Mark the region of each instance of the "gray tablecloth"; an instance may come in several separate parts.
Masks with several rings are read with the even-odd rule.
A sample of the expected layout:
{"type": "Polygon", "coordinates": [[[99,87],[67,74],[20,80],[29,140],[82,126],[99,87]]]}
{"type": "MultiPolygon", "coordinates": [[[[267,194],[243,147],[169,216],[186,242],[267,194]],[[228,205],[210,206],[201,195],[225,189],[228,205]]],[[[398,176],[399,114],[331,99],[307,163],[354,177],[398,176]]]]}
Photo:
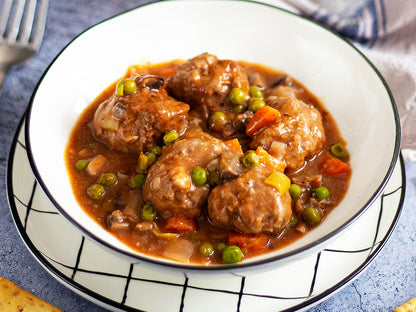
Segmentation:
{"type": "MultiPolygon", "coordinates": [[[[65,287],[48,274],[25,247],[14,224],[9,209],[6,192],[6,180],[8,156],[13,137],[20,121],[25,112],[32,93],[43,72],[64,46],[85,29],[107,18],[126,10],[140,5],[149,1],[97,0],[90,1],[74,0],[51,0],[44,41],[39,53],[27,63],[11,71],[5,80],[0,100],[0,253],[0,275],[13,281],[21,287],[54,304],[65,311],[80,312],[87,311],[91,312],[104,310],[65,287]]],[[[376,259],[363,274],[336,294],[308,311],[391,311],[397,306],[416,296],[416,230],[416,162],[406,164],[407,186],[405,202],[401,218],[389,241],[376,259]]]]}

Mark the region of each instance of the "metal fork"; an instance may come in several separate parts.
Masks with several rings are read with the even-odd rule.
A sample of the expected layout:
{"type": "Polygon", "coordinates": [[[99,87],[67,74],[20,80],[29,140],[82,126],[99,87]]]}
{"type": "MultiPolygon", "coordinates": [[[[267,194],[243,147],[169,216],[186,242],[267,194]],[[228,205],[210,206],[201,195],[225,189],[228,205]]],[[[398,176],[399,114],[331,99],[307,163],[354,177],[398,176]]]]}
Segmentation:
{"type": "Polygon", "coordinates": [[[46,22],[46,18],[48,7],[48,0],[4,0],[2,8],[0,12],[0,93],[6,75],[11,68],[29,59],[39,50],[43,37],[46,22]]]}

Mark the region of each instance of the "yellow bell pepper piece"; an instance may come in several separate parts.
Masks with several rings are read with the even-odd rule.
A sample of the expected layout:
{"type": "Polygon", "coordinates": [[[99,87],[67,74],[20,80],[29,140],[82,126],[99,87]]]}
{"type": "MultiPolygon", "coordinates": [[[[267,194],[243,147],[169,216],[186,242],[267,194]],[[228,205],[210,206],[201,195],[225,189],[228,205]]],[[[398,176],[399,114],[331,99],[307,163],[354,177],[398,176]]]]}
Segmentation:
{"type": "Polygon", "coordinates": [[[146,156],[142,151],[139,156],[136,168],[136,171],[140,173],[143,173],[147,171],[149,162],[148,156],[146,156]]]}
{"type": "Polygon", "coordinates": [[[291,180],[283,173],[275,171],[274,171],[265,179],[264,183],[270,185],[274,187],[278,190],[281,195],[285,194],[289,189],[291,184],[291,180]]]}

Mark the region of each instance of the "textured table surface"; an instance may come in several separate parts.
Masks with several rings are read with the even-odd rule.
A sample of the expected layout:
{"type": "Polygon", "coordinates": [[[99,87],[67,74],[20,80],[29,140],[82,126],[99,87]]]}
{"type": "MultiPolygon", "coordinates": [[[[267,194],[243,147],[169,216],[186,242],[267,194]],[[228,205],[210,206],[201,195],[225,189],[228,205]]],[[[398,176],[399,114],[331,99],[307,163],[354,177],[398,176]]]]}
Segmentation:
{"type": "MultiPolygon", "coordinates": [[[[9,210],[6,192],[6,176],[8,155],[15,131],[27,107],[31,95],[39,78],[50,63],[65,46],[77,35],[89,27],[107,18],[149,1],[95,0],[90,1],[74,0],[51,0],[44,41],[39,53],[27,63],[11,71],[5,80],[0,100],[0,271],[0,275],[11,280],[23,288],[67,311],[77,312],[86,311],[103,311],[103,309],[71,291],[57,281],[44,270],[25,247],[14,224],[9,210]]],[[[371,264],[357,279],[329,298],[308,311],[392,311],[397,306],[416,296],[416,163],[406,163],[406,195],[403,209],[398,225],[383,250],[371,264]]]]}

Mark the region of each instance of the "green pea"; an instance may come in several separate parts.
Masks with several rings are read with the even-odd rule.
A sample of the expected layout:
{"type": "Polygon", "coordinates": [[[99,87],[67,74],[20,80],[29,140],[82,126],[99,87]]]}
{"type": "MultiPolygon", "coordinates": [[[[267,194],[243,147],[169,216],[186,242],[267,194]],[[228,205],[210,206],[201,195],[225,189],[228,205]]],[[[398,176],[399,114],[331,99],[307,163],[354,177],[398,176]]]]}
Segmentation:
{"type": "Polygon", "coordinates": [[[162,152],[162,147],[158,146],[154,146],[151,150],[150,152],[156,155],[156,156],[160,156],[162,152]]]}
{"type": "Polygon", "coordinates": [[[119,96],[123,96],[124,94],[124,79],[123,79],[119,81],[116,86],[116,94],[119,96]]]}
{"type": "Polygon", "coordinates": [[[200,186],[204,185],[206,183],[207,179],[207,173],[205,169],[201,167],[195,167],[192,169],[191,176],[193,181],[195,185],[200,186]]]}
{"type": "Polygon", "coordinates": [[[297,216],[296,215],[292,215],[290,222],[290,223],[292,226],[296,226],[299,222],[299,220],[297,216]]]}
{"type": "Polygon", "coordinates": [[[329,198],[330,194],[329,190],[326,187],[322,186],[315,189],[313,189],[313,194],[316,199],[320,201],[321,200],[329,198]]]}
{"type": "Polygon", "coordinates": [[[257,98],[251,98],[248,103],[248,110],[255,112],[261,108],[267,105],[266,104],[264,101],[264,100],[257,98]]]}
{"type": "Polygon", "coordinates": [[[209,127],[215,131],[221,130],[226,123],[227,122],[227,118],[224,112],[219,111],[215,111],[209,118],[208,121],[209,127]]]}
{"type": "Polygon", "coordinates": [[[234,107],[230,110],[233,112],[239,114],[243,113],[246,109],[247,108],[246,105],[240,104],[242,105],[238,105],[232,106],[234,107]]]}
{"type": "Polygon", "coordinates": [[[222,253],[223,249],[227,246],[224,242],[220,242],[216,243],[215,247],[217,251],[222,253]]]}
{"type": "Polygon", "coordinates": [[[221,180],[219,171],[216,169],[211,171],[208,174],[208,183],[212,186],[214,186],[220,183],[220,179],[221,180]]]}
{"type": "Polygon", "coordinates": [[[75,164],[75,168],[78,170],[84,170],[87,166],[89,162],[88,160],[82,159],[83,160],[78,160],[75,164]]]}
{"type": "Polygon", "coordinates": [[[142,208],[141,215],[144,220],[151,221],[155,219],[157,215],[157,211],[155,207],[153,205],[149,204],[144,204],[142,208]]]}
{"type": "Polygon", "coordinates": [[[213,255],[214,251],[213,245],[211,243],[207,242],[203,242],[199,247],[199,251],[203,257],[208,257],[212,255],[213,255]]]}
{"type": "Polygon", "coordinates": [[[312,226],[316,225],[321,222],[322,217],[318,209],[313,207],[308,207],[304,209],[302,216],[305,222],[308,226],[312,226]]]}
{"type": "Polygon", "coordinates": [[[137,87],[135,80],[131,79],[126,79],[124,83],[124,94],[128,95],[132,94],[136,91],[137,87]]]}
{"type": "Polygon", "coordinates": [[[252,169],[258,166],[260,162],[258,155],[256,154],[254,150],[248,150],[245,154],[242,159],[242,162],[244,166],[250,169],[252,169]]]}
{"type": "Polygon", "coordinates": [[[173,143],[179,138],[179,134],[174,130],[169,131],[171,132],[166,133],[163,137],[163,142],[165,145],[169,145],[173,143]]]}
{"type": "Polygon", "coordinates": [[[96,183],[87,188],[87,193],[90,197],[91,198],[95,200],[99,200],[103,198],[105,194],[105,190],[103,186],[103,185],[96,183]]]}
{"type": "Polygon", "coordinates": [[[148,159],[148,168],[152,166],[156,161],[158,157],[157,155],[152,152],[147,153],[146,155],[148,159]]]}
{"type": "Polygon", "coordinates": [[[331,154],[332,153],[336,158],[343,159],[347,158],[349,154],[346,148],[340,143],[337,143],[333,145],[330,147],[331,154]]]}
{"type": "Polygon", "coordinates": [[[112,186],[116,184],[118,180],[116,174],[110,172],[108,173],[104,173],[100,175],[99,179],[99,183],[104,186],[112,186]]]}
{"type": "Polygon", "coordinates": [[[250,97],[255,98],[263,98],[263,94],[261,90],[256,86],[250,86],[249,91],[249,93],[250,97]]]}
{"type": "Polygon", "coordinates": [[[245,98],[246,95],[242,89],[238,88],[233,88],[228,94],[228,100],[234,105],[240,105],[244,102],[245,98]]]}
{"type": "Polygon", "coordinates": [[[142,187],[145,181],[145,175],[143,173],[139,173],[133,177],[129,182],[129,185],[134,188],[138,188],[142,187]]]}
{"type": "Polygon", "coordinates": [[[301,187],[299,185],[295,184],[291,184],[289,190],[289,192],[292,198],[295,199],[299,198],[300,194],[301,196],[302,191],[301,187]]]}
{"type": "Polygon", "coordinates": [[[136,90],[137,89],[137,85],[135,81],[133,79],[127,78],[129,79],[122,79],[117,83],[116,90],[117,95],[121,96],[133,94],[136,90]]]}
{"type": "Polygon", "coordinates": [[[243,254],[241,250],[238,246],[233,245],[229,245],[224,248],[222,252],[222,258],[225,263],[229,264],[233,263],[237,263],[241,261],[243,256],[243,254]]]}

